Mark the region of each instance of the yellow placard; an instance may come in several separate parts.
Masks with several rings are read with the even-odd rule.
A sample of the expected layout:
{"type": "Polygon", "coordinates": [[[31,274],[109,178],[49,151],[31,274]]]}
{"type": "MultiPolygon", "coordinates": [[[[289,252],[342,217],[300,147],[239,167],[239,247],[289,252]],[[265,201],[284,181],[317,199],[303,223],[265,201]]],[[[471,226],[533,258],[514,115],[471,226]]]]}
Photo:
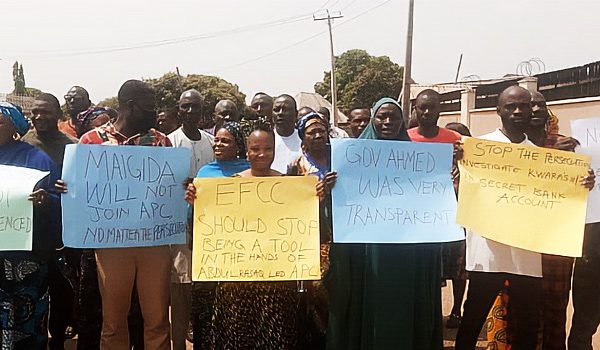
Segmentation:
{"type": "Polygon", "coordinates": [[[474,138],[466,138],[463,145],[464,157],[459,163],[460,179],[457,223],[486,238],[512,246],[536,252],[576,257],[581,256],[588,190],[581,185],[581,181],[590,167],[591,160],[589,156],[562,151],[507,143],[492,142],[474,138]]]}
{"type": "Polygon", "coordinates": [[[197,198],[194,204],[194,229],[192,272],[194,281],[250,281],[283,280],[320,280],[320,256],[319,205],[316,193],[316,176],[300,177],[211,178],[193,179],[197,190],[197,198]]]}

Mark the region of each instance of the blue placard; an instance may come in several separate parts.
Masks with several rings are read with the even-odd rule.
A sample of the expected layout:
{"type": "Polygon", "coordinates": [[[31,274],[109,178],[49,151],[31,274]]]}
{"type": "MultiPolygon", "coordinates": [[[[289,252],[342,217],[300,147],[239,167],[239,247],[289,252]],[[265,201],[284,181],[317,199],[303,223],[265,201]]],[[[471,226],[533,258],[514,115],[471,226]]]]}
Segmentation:
{"type": "Polygon", "coordinates": [[[334,243],[417,243],[454,241],[464,239],[464,231],[455,223],[457,202],[451,176],[453,147],[451,144],[349,139],[333,139],[332,144],[332,169],[338,173],[337,182],[333,190],[333,211],[334,243]]]}
{"type": "Polygon", "coordinates": [[[153,246],[186,243],[187,205],[183,198],[184,194],[183,183],[188,175],[191,153],[190,149],[163,147],[90,145],[67,145],[65,153],[62,178],[67,184],[68,192],[62,195],[63,239],[65,246],[79,248],[108,248],[153,246]]]}

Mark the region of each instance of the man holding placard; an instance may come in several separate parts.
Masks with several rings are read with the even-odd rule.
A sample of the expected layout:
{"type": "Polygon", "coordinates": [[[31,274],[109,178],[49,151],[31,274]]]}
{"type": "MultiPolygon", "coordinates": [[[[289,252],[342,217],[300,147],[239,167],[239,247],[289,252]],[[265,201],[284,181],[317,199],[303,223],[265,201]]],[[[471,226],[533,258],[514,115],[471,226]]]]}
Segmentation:
{"type": "MultiPolygon", "coordinates": [[[[467,234],[467,268],[470,278],[463,318],[456,339],[456,349],[473,349],[486,316],[504,282],[508,280],[512,315],[515,324],[512,344],[515,348],[534,349],[537,342],[537,331],[540,320],[541,280],[542,274],[541,253],[518,248],[489,239],[469,230],[467,234]]],[[[465,159],[460,161],[461,177],[457,222],[468,228],[475,226],[493,228],[496,232],[481,232],[487,236],[493,235],[499,239],[509,240],[498,233],[507,225],[512,225],[514,221],[503,223],[482,222],[469,217],[468,206],[476,195],[482,200],[476,204],[480,210],[489,211],[490,206],[506,202],[509,197],[512,204],[498,207],[497,211],[518,208],[522,211],[532,208],[550,208],[554,203],[541,197],[533,199],[527,196],[527,185],[515,182],[502,182],[496,179],[474,178],[485,169],[496,168],[509,175],[521,173],[521,168],[525,168],[528,162],[544,161],[535,149],[519,147],[521,164],[493,164],[489,166],[474,158],[489,153],[486,159],[500,159],[505,156],[502,152],[512,152],[512,148],[492,144],[486,145],[474,139],[465,141],[465,159]],[[495,204],[487,201],[479,193],[491,193],[495,188],[502,188],[503,195],[494,200],[495,204]]],[[[518,86],[511,86],[503,91],[498,98],[497,111],[502,120],[502,128],[480,138],[486,140],[528,146],[534,146],[525,133],[531,119],[531,93],[518,86]]],[[[562,188],[570,197],[561,192],[560,197],[572,205],[573,211],[580,207],[585,191],[581,186],[588,188],[594,184],[593,174],[584,177],[588,169],[585,157],[574,157],[570,159],[563,155],[549,153],[543,155],[550,158],[549,167],[560,161],[573,163],[570,173],[559,176],[562,188]]],[[[519,241],[521,246],[534,247],[538,250],[556,248],[524,232],[519,232],[510,242],[519,241]]],[[[512,210],[514,216],[503,220],[520,220],[516,213],[512,210]]],[[[528,174],[535,174],[536,169],[530,169],[528,174]]],[[[533,189],[543,194],[542,190],[533,189]]]]}
{"type": "MultiPolygon", "coordinates": [[[[144,344],[148,349],[170,349],[169,304],[169,294],[171,259],[169,245],[126,248],[107,248],[95,249],[100,291],[102,298],[103,319],[101,349],[121,349],[129,346],[129,336],[127,326],[127,316],[131,302],[132,290],[135,282],[144,319],[144,344]]],[[[123,145],[170,147],[171,143],[165,135],[153,129],[156,121],[156,112],[154,108],[154,90],[146,83],[136,80],[129,80],[122,85],[118,93],[119,115],[114,124],[108,123],[83,135],[79,143],[86,144],[123,145]]],[[[66,183],[60,182],[56,185],[61,191],[66,192],[66,183]]],[[[129,168],[129,176],[135,176],[129,168]]],[[[139,176],[143,176],[144,170],[140,170],[139,176]]]]}

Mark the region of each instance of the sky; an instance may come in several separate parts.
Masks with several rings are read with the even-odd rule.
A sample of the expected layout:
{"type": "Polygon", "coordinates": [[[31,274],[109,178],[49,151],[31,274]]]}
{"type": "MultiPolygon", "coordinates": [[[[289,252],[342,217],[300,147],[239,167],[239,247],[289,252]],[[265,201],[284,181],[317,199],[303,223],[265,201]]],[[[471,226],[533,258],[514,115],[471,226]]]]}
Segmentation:
{"type": "MultiPolygon", "coordinates": [[[[60,99],[73,84],[87,88],[93,103],[116,95],[121,84],[128,79],[155,78],[178,67],[181,75],[194,74],[216,75],[238,85],[249,98],[259,90],[274,95],[284,93],[313,92],[314,83],[322,80],[324,72],[330,69],[329,44],[326,21],[313,21],[312,14],[323,15],[323,10],[340,11],[344,17],[333,22],[334,49],[336,56],[350,49],[363,49],[375,56],[386,55],[399,65],[404,65],[408,0],[173,0],[169,1],[147,0],[2,0],[3,13],[0,34],[0,92],[12,92],[12,65],[16,59],[23,64],[27,86],[51,93],[60,99]]],[[[459,78],[475,74],[485,80],[516,72],[519,63],[538,57],[549,71],[581,65],[600,60],[600,22],[596,16],[600,11],[600,0],[415,0],[412,78],[422,84],[454,81],[460,53],[463,57],[459,78]]]]}

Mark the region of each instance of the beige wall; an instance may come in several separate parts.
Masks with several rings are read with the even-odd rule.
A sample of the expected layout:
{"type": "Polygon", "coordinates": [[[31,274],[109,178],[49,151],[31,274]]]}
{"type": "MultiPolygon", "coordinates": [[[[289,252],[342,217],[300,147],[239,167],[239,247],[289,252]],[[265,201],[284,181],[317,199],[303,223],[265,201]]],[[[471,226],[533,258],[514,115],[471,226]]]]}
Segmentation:
{"type": "MultiPolygon", "coordinates": [[[[600,117],[600,97],[593,97],[591,98],[586,98],[548,102],[548,106],[559,119],[560,134],[570,135],[570,120],[595,117],[600,117]]],[[[473,136],[479,136],[490,132],[501,126],[500,118],[497,114],[495,108],[486,108],[484,109],[475,109],[469,110],[469,116],[465,119],[470,121],[468,125],[473,136]]],[[[459,122],[461,118],[460,112],[446,112],[441,114],[438,125],[443,127],[450,122],[459,122]]]]}
{"type": "Polygon", "coordinates": [[[566,135],[571,135],[570,122],[571,120],[595,117],[600,117],[600,97],[594,97],[592,98],[586,98],[571,100],[559,101],[555,101],[548,103],[549,107],[552,111],[559,119],[559,133],[566,135]]]}
{"type": "MultiPolygon", "coordinates": [[[[478,110],[471,110],[469,113],[470,119],[470,123],[466,123],[470,130],[473,136],[479,136],[490,132],[500,126],[500,120],[495,111],[495,109],[482,109],[478,110]]],[[[445,112],[440,114],[440,117],[437,124],[442,127],[451,122],[461,122],[461,116],[459,112],[445,112]]]]}
{"type": "Polygon", "coordinates": [[[499,116],[498,116],[495,108],[484,108],[486,109],[470,110],[470,123],[469,127],[473,136],[480,136],[488,133],[493,131],[501,126],[501,121],[499,116]]]}
{"type": "Polygon", "coordinates": [[[438,120],[438,126],[443,127],[447,124],[451,122],[460,122],[460,113],[458,112],[445,112],[440,114],[440,118],[438,120]]]}

